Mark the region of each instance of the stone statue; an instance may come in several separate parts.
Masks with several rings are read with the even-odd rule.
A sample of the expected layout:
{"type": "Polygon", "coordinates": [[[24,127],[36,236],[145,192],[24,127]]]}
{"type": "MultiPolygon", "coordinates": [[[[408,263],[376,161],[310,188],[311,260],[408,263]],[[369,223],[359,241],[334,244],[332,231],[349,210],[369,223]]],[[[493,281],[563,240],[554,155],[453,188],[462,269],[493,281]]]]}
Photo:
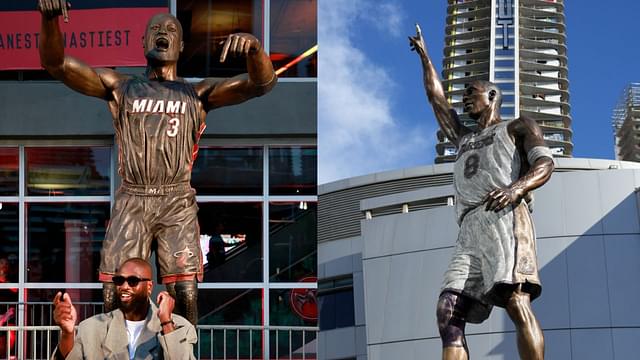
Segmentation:
{"type": "Polygon", "coordinates": [[[277,79],[270,60],[257,39],[252,34],[240,33],[229,35],[224,44],[220,59],[223,63],[227,56],[245,56],[248,73],[227,79],[206,78],[198,83],[190,83],[177,76],[177,62],[184,45],[182,38],[183,32],[180,22],[171,14],[158,14],[149,19],[143,42],[147,66],[143,77],[125,75],[108,68],[91,68],[79,60],[65,54],[58,17],[66,14],[68,5],[65,0],[38,0],[42,18],[39,49],[42,66],[54,77],[76,91],[105,100],[113,117],[116,136],[119,147],[119,172],[123,183],[117,192],[102,251],[99,280],[103,282],[103,294],[106,312],[117,308],[116,289],[111,279],[120,263],[129,258],[137,257],[149,259],[154,240],[159,267],[159,273],[170,294],[176,299],[176,312],[197,324],[197,279],[202,273],[202,256],[200,248],[195,191],[190,187],[191,170],[197,151],[197,143],[204,130],[207,112],[219,107],[240,103],[268,92],[274,87],[277,79]]]}
{"type": "Polygon", "coordinates": [[[425,89],[441,130],[458,149],[454,170],[454,186],[456,197],[456,214],[460,229],[454,253],[445,276],[437,308],[438,325],[443,347],[443,359],[468,359],[469,355],[464,333],[466,322],[479,323],[487,319],[493,305],[505,308],[516,328],[519,354],[522,359],[544,359],[544,340],[540,326],[531,308],[530,302],[540,295],[541,289],[538,273],[533,225],[528,204],[531,191],[547,182],[554,168],[551,152],[545,145],[541,130],[533,119],[523,117],[507,122],[500,118],[501,92],[495,84],[487,81],[474,81],[465,88],[463,96],[464,111],[478,123],[475,131],[461,123],[458,115],[447,101],[438,75],[430,59],[418,25],[416,36],[409,37],[411,48],[417,52],[422,62],[425,89]]]}

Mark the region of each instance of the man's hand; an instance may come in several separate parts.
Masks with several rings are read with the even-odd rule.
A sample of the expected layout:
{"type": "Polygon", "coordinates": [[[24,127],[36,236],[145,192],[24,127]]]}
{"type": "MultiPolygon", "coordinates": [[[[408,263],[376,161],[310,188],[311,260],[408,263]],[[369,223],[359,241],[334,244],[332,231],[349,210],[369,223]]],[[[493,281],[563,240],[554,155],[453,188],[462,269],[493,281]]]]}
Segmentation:
{"type": "Polygon", "coordinates": [[[63,333],[72,334],[74,333],[75,324],[77,320],[77,315],[76,310],[71,301],[69,294],[65,293],[63,296],[61,292],[58,292],[54,298],[53,302],[54,308],[54,312],[53,317],[54,321],[61,329],[63,333]]]}
{"type": "Polygon", "coordinates": [[[158,311],[157,315],[161,323],[168,322],[166,321],[171,321],[172,317],[171,317],[175,304],[175,300],[165,291],[163,291],[158,294],[156,301],[158,305],[158,311]]]}
{"type": "Polygon", "coordinates": [[[486,205],[485,211],[493,211],[498,212],[503,209],[510,204],[518,204],[525,194],[523,190],[519,188],[506,188],[504,189],[497,189],[492,191],[486,195],[483,201],[486,205]]]}
{"type": "Polygon", "coordinates": [[[70,8],[70,4],[65,0],[38,0],[38,8],[43,15],[48,18],[53,18],[63,14],[65,24],[69,22],[68,8],[70,8]]]}
{"type": "Polygon", "coordinates": [[[425,43],[422,35],[421,30],[418,24],[416,24],[416,36],[413,37],[411,36],[408,37],[410,42],[411,51],[416,51],[421,57],[422,58],[427,56],[427,52],[425,43]]]}
{"type": "Polygon", "coordinates": [[[228,36],[228,37],[224,43],[222,52],[220,58],[220,62],[222,63],[227,59],[227,55],[236,56],[246,56],[257,51],[262,47],[258,39],[252,35],[247,33],[236,33],[228,36]]]}

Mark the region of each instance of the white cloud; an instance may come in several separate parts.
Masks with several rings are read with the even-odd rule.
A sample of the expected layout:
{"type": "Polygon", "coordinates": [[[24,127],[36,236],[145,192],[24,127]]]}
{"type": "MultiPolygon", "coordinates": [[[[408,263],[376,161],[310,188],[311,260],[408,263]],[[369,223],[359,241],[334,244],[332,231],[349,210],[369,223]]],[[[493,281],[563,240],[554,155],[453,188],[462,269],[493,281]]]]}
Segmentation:
{"type": "Polygon", "coordinates": [[[359,0],[321,0],[319,4],[319,80],[318,84],[319,160],[319,184],[353,176],[402,167],[403,160],[415,156],[415,147],[423,148],[425,144],[425,132],[419,129],[408,129],[400,126],[392,111],[395,83],[386,70],[357,48],[351,36],[363,20],[381,32],[369,36],[397,36],[403,16],[400,8],[392,3],[387,3],[371,5],[359,0]]]}

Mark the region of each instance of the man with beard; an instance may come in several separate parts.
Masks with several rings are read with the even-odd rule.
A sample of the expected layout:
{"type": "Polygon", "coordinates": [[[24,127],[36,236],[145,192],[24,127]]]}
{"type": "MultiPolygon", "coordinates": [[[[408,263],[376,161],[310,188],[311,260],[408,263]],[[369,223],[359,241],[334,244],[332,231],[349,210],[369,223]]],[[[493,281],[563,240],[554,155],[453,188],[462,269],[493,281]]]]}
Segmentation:
{"type": "Polygon", "coordinates": [[[61,329],[59,344],[53,355],[53,359],[194,359],[193,346],[197,341],[196,331],[192,324],[183,317],[173,314],[174,300],[167,292],[161,292],[157,297],[158,307],[150,301],[153,286],[151,266],[145,259],[133,258],[124,262],[112,279],[115,285],[118,302],[118,308],[110,312],[96,315],[81,322],[74,337],[74,329],[77,318],[77,313],[68,294],[57,293],[54,299],[54,321],[61,329]]]}
{"type": "Polygon", "coordinates": [[[230,34],[223,46],[220,61],[224,62],[228,55],[245,57],[248,74],[239,75],[228,79],[206,78],[196,83],[190,83],[177,76],[177,62],[184,45],[182,28],[179,20],[169,14],[158,14],[149,19],[143,42],[147,66],[143,76],[126,75],[109,68],[91,68],[79,60],[64,53],[63,37],[57,20],[66,10],[66,0],[39,0],[39,6],[42,16],[39,50],[42,66],[54,77],[75,91],[107,101],[113,120],[118,147],[119,173],[123,181],[116,194],[110,221],[104,239],[98,278],[103,284],[103,299],[107,312],[115,307],[115,287],[111,280],[117,266],[125,259],[135,257],[149,259],[152,248],[156,249],[160,278],[176,301],[176,312],[186,317],[195,325],[197,321],[197,278],[202,276],[202,259],[195,192],[190,185],[191,171],[198,149],[197,143],[205,128],[205,119],[209,111],[224,106],[237,104],[266,93],[273,88],[277,80],[271,61],[254,35],[244,33],[230,34]]]}

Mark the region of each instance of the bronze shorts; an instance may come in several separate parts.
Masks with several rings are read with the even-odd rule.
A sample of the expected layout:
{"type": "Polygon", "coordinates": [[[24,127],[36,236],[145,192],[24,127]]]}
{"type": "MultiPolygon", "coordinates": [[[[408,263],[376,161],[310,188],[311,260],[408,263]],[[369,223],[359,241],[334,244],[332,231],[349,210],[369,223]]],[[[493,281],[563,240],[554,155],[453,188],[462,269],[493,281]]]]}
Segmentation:
{"type": "Polygon", "coordinates": [[[156,250],[158,271],[163,283],[169,283],[181,280],[188,280],[202,274],[202,258],[199,239],[200,234],[197,216],[198,208],[195,197],[195,192],[188,183],[174,185],[154,186],[146,186],[123,184],[116,194],[110,220],[101,252],[99,281],[111,281],[111,276],[116,273],[118,266],[125,260],[135,257],[150,259],[152,248],[156,250]]]}
{"type": "Polygon", "coordinates": [[[472,323],[480,323],[488,317],[493,304],[505,308],[510,292],[505,290],[514,289],[513,285],[522,284],[522,290],[529,293],[533,302],[541,293],[535,244],[535,234],[530,213],[526,203],[523,201],[516,206],[510,206],[498,212],[486,211],[484,204],[467,213],[460,226],[460,230],[452,258],[445,274],[442,290],[461,294],[476,300],[470,308],[466,320],[472,323]]]}

